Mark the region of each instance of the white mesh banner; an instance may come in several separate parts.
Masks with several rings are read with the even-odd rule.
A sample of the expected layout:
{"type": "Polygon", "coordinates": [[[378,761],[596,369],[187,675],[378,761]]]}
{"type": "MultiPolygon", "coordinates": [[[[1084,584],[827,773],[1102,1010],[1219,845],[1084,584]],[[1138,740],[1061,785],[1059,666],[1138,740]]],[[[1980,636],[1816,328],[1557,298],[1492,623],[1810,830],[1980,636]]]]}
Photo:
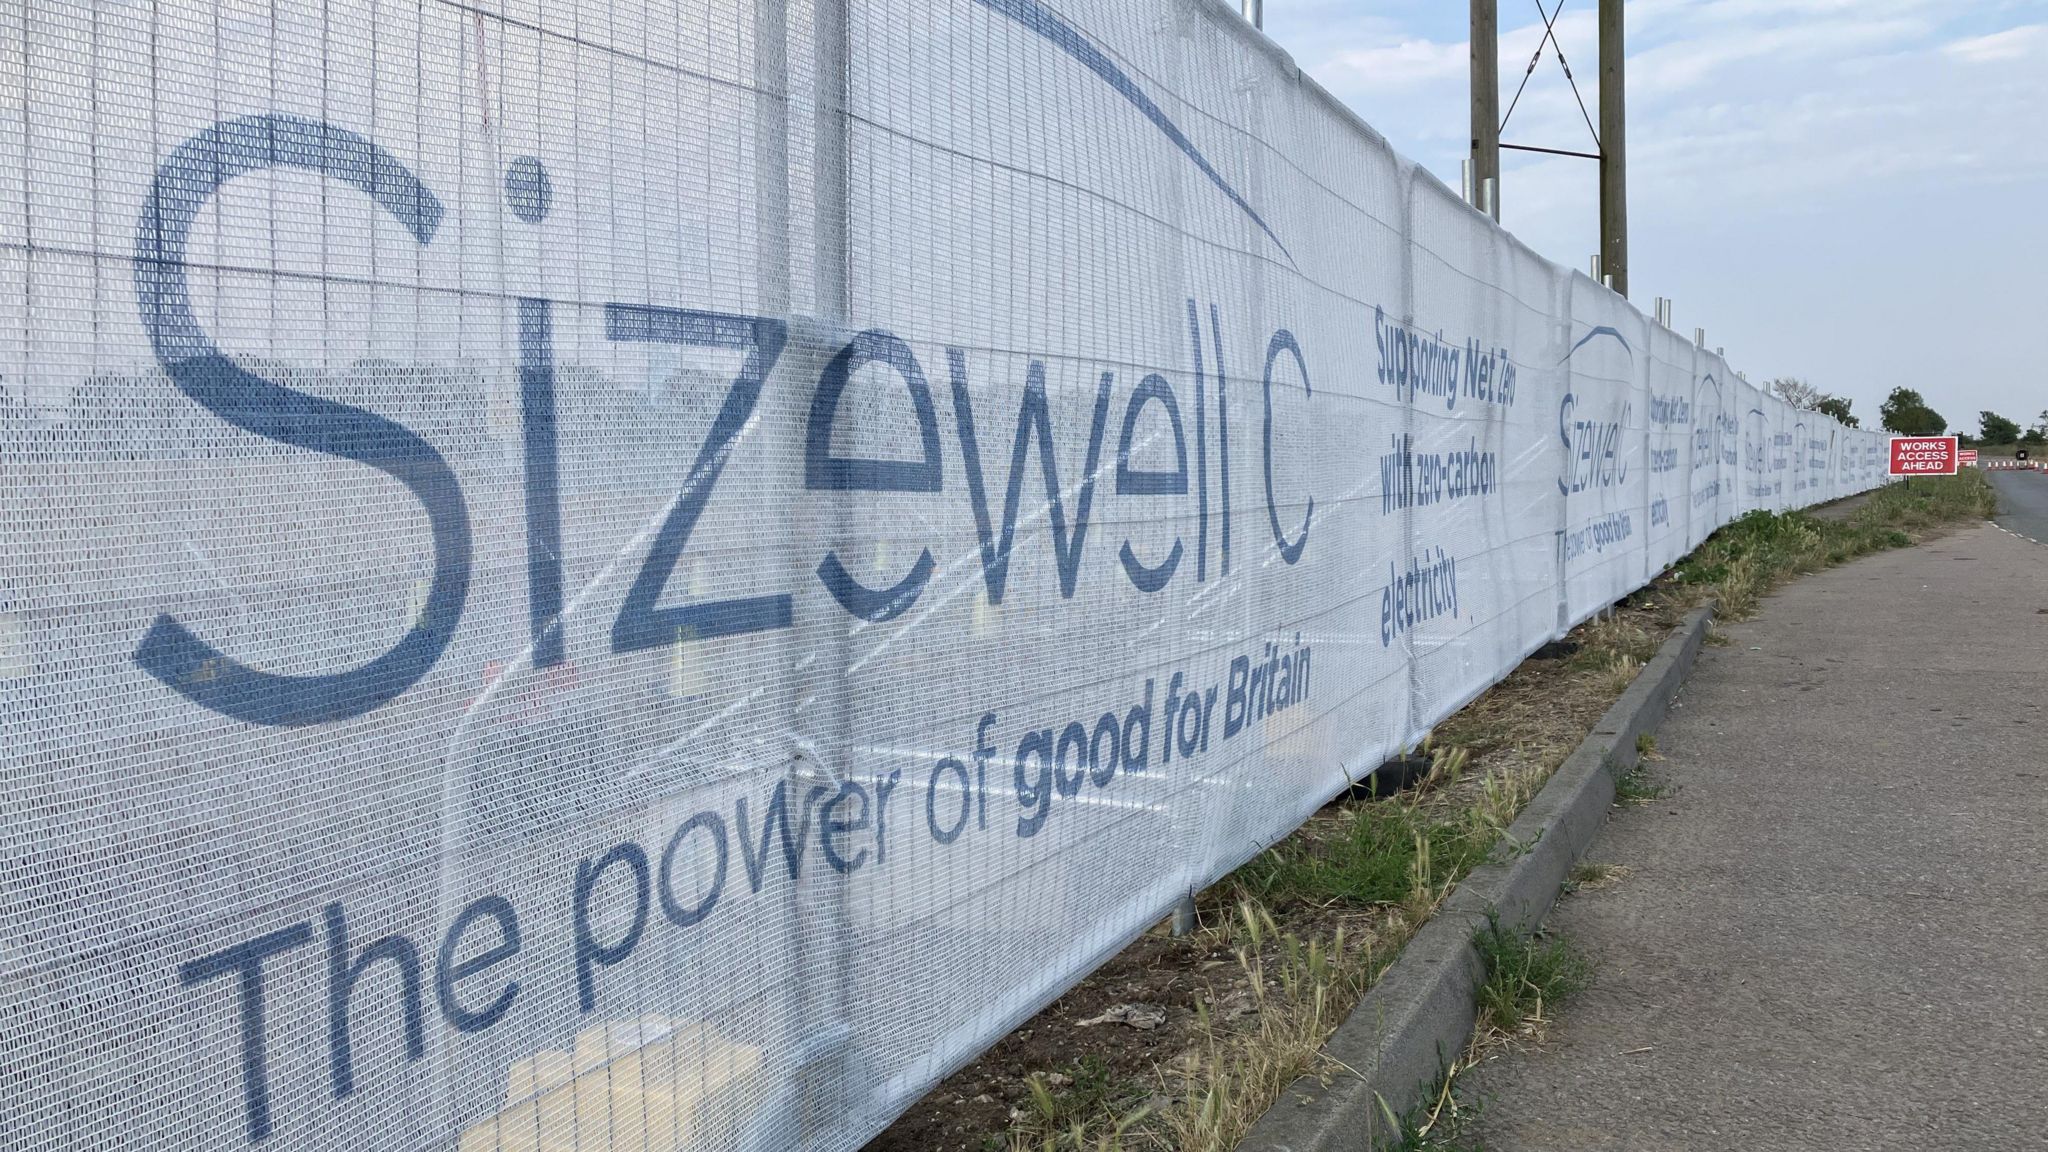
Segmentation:
{"type": "Polygon", "coordinates": [[[1819,502],[1880,483],[1881,440],[1784,407],[1601,287],[1540,260],[1386,146],[1221,5],[1180,0],[851,0],[850,5],[716,0],[12,0],[0,8],[0,1091],[4,1148],[853,1149],[941,1076],[1053,997],[1185,894],[1246,859],[1575,622],[1631,591],[1736,514],[1819,502]]]}

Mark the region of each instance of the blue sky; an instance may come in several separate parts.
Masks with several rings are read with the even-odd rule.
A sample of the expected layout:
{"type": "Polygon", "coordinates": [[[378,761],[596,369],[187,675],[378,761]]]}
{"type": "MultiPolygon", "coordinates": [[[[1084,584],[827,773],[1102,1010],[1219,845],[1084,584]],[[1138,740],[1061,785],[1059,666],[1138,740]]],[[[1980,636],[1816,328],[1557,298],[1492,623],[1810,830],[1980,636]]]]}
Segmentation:
{"type": "MultiPolygon", "coordinates": [[[[1882,397],[1898,384],[1919,389],[1953,426],[1973,431],[1984,407],[2031,424],[2048,405],[2048,292],[2041,275],[2048,239],[2048,0],[1628,0],[1632,297],[1646,313],[1654,295],[1674,297],[1679,330],[1701,326],[1755,382],[1790,374],[1849,398],[1870,427],[1882,397]]],[[[1461,0],[1267,0],[1266,30],[1301,66],[1413,158],[1456,187],[1467,144],[1467,5],[1461,0]]],[[[1587,160],[1514,157],[1503,158],[1503,224],[1552,260],[1582,269],[1597,246],[1597,165],[1587,160]]],[[[1591,138],[1553,57],[1546,53],[1504,137],[1515,142],[1590,150],[1591,138]]],[[[1558,27],[1564,50],[1597,123],[1596,0],[1566,0],[1558,27]]],[[[1534,0],[1499,0],[1504,107],[1543,34],[1534,0]]]]}

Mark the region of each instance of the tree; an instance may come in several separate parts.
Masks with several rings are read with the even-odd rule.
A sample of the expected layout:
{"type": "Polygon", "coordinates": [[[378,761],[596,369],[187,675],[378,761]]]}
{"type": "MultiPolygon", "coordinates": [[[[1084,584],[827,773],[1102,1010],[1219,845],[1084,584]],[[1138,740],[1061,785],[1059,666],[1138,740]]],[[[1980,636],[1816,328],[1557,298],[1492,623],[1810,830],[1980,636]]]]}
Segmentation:
{"type": "Polygon", "coordinates": [[[1851,401],[1846,398],[1832,395],[1827,395],[1816,403],[1815,410],[1833,418],[1845,426],[1851,428],[1860,428],[1860,419],[1851,413],[1851,401]]]}
{"type": "Polygon", "coordinates": [[[1915,436],[1935,436],[1944,433],[1948,426],[1945,418],[1928,406],[1917,390],[1896,386],[1880,407],[1881,424],[1883,428],[1900,435],[1915,436]]]}
{"type": "Polygon", "coordinates": [[[2040,446],[2048,443],[2048,432],[2038,426],[2027,430],[2021,439],[2022,443],[2029,446],[2040,446]]]}
{"type": "Polygon", "coordinates": [[[2021,434],[2019,423],[1986,410],[1980,412],[1980,441],[1988,445],[2009,445],[2017,442],[2021,434]]]}
{"type": "Polygon", "coordinates": [[[1832,417],[1848,427],[1860,427],[1858,419],[1850,413],[1851,402],[1845,398],[1826,393],[1808,382],[1794,377],[1780,377],[1769,381],[1767,391],[1797,409],[1819,412],[1832,417]]]}
{"type": "Polygon", "coordinates": [[[1794,407],[1803,410],[1818,410],[1818,403],[1827,396],[1808,382],[1792,377],[1781,377],[1771,380],[1767,386],[1767,391],[1794,407]]]}

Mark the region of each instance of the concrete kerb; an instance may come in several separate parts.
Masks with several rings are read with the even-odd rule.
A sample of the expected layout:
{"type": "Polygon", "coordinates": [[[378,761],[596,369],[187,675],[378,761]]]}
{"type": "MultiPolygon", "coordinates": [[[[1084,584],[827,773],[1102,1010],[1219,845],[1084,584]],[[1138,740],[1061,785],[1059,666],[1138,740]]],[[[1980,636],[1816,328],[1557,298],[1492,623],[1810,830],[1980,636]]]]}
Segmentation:
{"type": "Polygon", "coordinates": [[[1706,637],[1712,617],[1712,605],[1691,613],[1506,832],[1492,859],[1471,873],[1413,938],[1324,1047],[1334,1067],[1344,1069],[1327,1082],[1315,1074],[1295,1080],[1239,1146],[1242,1152],[1351,1152],[1400,1139],[1388,1117],[1405,1114],[1463,1049],[1474,1027],[1476,990],[1485,973],[1471,940],[1487,923],[1489,912],[1520,931],[1536,927],[1555,901],[1573,865],[1601,828],[1613,801],[1616,780],[1637,764],[1639,738],[1656,731],[1706,637]]]}

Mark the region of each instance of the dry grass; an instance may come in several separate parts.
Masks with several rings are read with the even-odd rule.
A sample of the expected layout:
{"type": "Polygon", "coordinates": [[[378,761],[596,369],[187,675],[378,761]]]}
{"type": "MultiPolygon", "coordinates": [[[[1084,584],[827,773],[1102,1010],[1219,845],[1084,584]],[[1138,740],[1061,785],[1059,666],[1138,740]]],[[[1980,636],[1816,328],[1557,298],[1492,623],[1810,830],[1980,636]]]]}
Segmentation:
{"type": "Polygon", "coordinates": [[[1237,954],[1254,998],[1251,1027],[1220,1027],[1210,1012],[1204,1012],[1199,1026],[1204,1038],[1197,1059],[1182,1072],[1175,1096],[1179,1104],[1161,1117],[1165,1146],[1192,1152],[1229,1152],[1290,1082],[1309,1072],[1341,1073],[1320,1048],[1377,973],[1374,948],[1349,946],[1341,928],[1328,945],[1284,935],[1278,955],[1270,963],[1260,944],[1278,931],[1269,912],[1247,901],[1240,908],[1240,921],[1248,938],[1237,954]]]}
{"type": "Polygon", "coordinates": [[[1656,654],[1665,637],[1653,633],[1640,615],[1623,613],[1608,613],[1596,617],[1583,626],[1578,635],[1587,647],[1613,656],[1631,660],[1639,664],[1646,662],[1656,654]]]}
{"type": "Polygon", "coordinates": [[[1598,891],[1616,886],[1633,873],[1629,866],[1606,862],[1584,862],[1574,867],[1566,881],[1571,891],[1598,891]]]}
{"type": "Polygon", "coordinates": [[[1056,1092],[1043,1077],[1032,1078],[1030,1103],[1006,1136],[1009,1152],[1119,1152],[1147,1147],[1191,1152],[1229,1152],[1290,1082],[1307,1073],[1348,1074],[1322,1053],[1321,1046],[1412,929],[1404,912],[1387,916],[1388,935],[1369,933],[1360,941],[1340,927],[1327,942],[1284,933],[1267,908],[1246,899],[1232,916],[1208,931],[1215,942],[1234,947],[1241,997],[1227,1006],[1203,1002],[1195,1024],[1196,1044],[1176,1059],[1156,1069],[1150,1096],[1137,1108],[1127,1106],[1132,1095],[1083,1086],[1093,1107],[1076,1107],[1073,1092],[1056,1092]]]}

